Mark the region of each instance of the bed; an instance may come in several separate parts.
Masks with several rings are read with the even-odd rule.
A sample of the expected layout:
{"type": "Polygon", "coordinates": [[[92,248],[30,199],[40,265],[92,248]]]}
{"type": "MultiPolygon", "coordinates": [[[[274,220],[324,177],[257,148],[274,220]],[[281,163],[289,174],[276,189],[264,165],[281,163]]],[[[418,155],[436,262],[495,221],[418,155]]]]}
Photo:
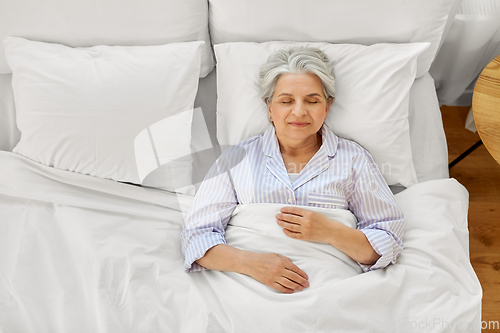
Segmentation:
{"type": "MultiPolygon", "coordinates": [[[[0,147],[0,332],[20,332],[433,332],[480,331],[482,290],[469,259],[467,219],[468,192],[461,184],[448,177],[446,143],[433,78],[427,73],[461,1],[353,1],[242,1],[203,0],[128,2],[103,1],[94,3],[75,1],[62,7],[56,0],[39,3],[26,0],[1,2],[0,12],[9,14],[0,24],[0,35],[4,41],[0,61],[0,147]],[[337,80],[338,96],[327,123],[334,131],[365,146],[374,157],[406,217],[404,249],[397,262],[384,269],[362,273],[346,257],[318,245],[292,242],[265,220],[276,207],[265,205],[237,208],[226,232],[228,242],[241,248],[280,253],[307,265],[312,287],[290,295],[280,294],[244,275],[209,271],[185,273],[179,235],[198,186],[219,154],[242,139],[263,131],[269,124],[259,122],[263,111],[255,91],[254,71],[271,50],[294,43],[313,43],[331,56],[337,80]]],[[[345,215],[345,223],[356,223],[345,215]]]]}

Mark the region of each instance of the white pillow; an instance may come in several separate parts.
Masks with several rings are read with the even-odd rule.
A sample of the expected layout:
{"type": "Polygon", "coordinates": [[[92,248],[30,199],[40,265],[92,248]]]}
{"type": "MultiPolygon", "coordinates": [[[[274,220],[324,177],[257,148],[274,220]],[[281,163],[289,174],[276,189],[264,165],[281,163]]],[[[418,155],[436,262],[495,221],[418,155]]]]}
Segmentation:
{"type": "Polygon", "coordinates": [[[260,97],[258,82],[258,72],[260,66],[272,52],[289,45],[307,45],[316,46],[323,50],[332,62],[336,79],[336,97],[325,123],[339,136],[356,141],[371,153],[389,186],[399,184],[407,187],[417,183],[416,173],[413,164],[408,122],[409,102],[409,92],[416,76],[417,57],[428,47],[430,43],[390,44],[376,44],[369,46],[346,44],[273,42],[266,43],[228,43],[216,45],[215,49],[217,64],[217,137],[221,145],[233,145],[246,138],[264,132],[270,125],[267,115],[267,107],[260,97]]]}
{"type": "MultiPolygon", "coordinates": [[[[12,151],[41,163],[61,169],[124,182],[140,183],[134,153],[134,139],[143,130],[152,124],[185,111],[192,110],[199,80],[200,68],[200,55],[205,42],[201,41],[152,46],[121,47],[115,46],[98,46],[87,48],[71,48],[63,45],[30,41],[22,38],[8,37],[4,43],[8,62],[13,71],[13,87],[17,116],[17,123],[21,133],[21,140],[12,151]]],[[[165,143],[190,154],[191,126],[171,127],[172,133],[168,133],[176,139],[165,143]]],[[[186,170],[184,176],[191,178],[190,170],[186,170]]],[[[187,111],[186,117],[193,115],[187,111]]]]}
{"type": "Polygon", "coordinates": [[[275,0],[271,1],[263,0],[209,0],[210,19],[210,32],[213,44],[232,42],[302,41],[314,42],[347,43],[370,45],[377,43],[431,42],[430,47],[418,58],[417,77],[421,76],[427,72],[436,54],[447,25],[451,24],[450,16],[454,16],[459,0],[386,0],[382,1],[366,0],[313,0],[303,1],[275,0]]]}
{"type": "MultiPolygon", "coordinates": [[[[10,36],[18,36],[41,41],[58,43],[74,47],[87,47],[100,45],[145,46],[204,40],[205,44],[202,54],[201,76],[205,76],[213,70],[214,60],[208,29],[208,0],[169,0],[123,1],[119,0],[91,1],[67,1],[51,0],[37,1],[1,0],[0,5],[0,41],[10,36]]],[[[12,73],[4,57],[3,48],[0,44],[0,73],[12,73]]]]}

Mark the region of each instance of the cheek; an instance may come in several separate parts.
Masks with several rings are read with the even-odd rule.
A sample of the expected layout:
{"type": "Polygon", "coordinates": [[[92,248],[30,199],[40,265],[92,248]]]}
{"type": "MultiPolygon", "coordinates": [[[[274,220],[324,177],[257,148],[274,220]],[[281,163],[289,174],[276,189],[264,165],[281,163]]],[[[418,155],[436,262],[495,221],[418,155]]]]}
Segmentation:
{"type": "Polygon", "coordinates": [[[289,113],[286,107],[284,107],[281,105],[275,105],[277,106],[273,106],[272,109],[271,114],[273,115],[273,119],[280,119],[286,117],[287,114],[289,113]]]}
{"type": "Polygon", "coordinates": [[[322,108],[318,108],[314,114],[314,119],[318,121],[323,121],[325,120],[327,116],[327,112],[326,110],[322,108]]]}

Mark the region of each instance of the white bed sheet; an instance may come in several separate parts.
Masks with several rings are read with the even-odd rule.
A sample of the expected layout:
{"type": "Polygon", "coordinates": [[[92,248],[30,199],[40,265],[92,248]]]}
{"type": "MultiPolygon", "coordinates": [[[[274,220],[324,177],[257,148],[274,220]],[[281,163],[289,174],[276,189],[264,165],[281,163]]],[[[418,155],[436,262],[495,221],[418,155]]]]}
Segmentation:
{"type": "Polygon", "coordinates": [[[21,134],[17,127],[14,99],[11,81],[12,81],[12,74],[0,74],[0,150],[11,151],[18,142],[19,142],[21,134]]]}
{"type": "Polygon", "coordinates": [[[409,112],[410,134],[413,162],[419,183],[431,180],[449,178],[447,144],[440,109],[433,78],[427,73],[415,81],[410,91],[410,101],[409,112]]]}
{"type": "Polygon", "coordinates": [[[310,288],[307,307],[299,301],[306,294],[282,295],[259,285],[260,296],[249,288],[255,281],[245,276],[220,272],[184,273],[179,236],[183,220],[179,208],[186,210],[193,198],[50,168],[11,152],[0,152],[0,332],[256,332],[259,327],[264,331],[290,331],[290,327],[302,332],[348,328],[366,332],[447,332],[445,323],[468,323],[472,331],[479,332],[481,307],[481,287],[468,259],[467,192],[456,180],[437,180],[415,185],[396,196],[407,218],[404,240],[405,248],[397,264],[386,269],[357,275],[315,290],[310,288]],[[304,308],[291,317],[280,310],[280,304],[299,302],[304,308]],[[228,291],[218,281],[228,275],[237,281],[228,291]],[[260,307],[259,297],[263,297],[275,307],[260,307]],[[287,329],[276,323],[290,322],[287,329]],[[270,323],[270,314],[276,319],[270,323]]]}

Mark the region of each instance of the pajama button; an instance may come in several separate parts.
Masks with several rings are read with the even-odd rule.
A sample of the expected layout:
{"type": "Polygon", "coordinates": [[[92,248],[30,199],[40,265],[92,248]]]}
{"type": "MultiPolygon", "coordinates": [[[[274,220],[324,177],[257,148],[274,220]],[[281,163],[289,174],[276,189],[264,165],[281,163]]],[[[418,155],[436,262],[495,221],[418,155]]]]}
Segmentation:
{"type": "Polygon", "coordinates": [[[288,199],[288,203],[291,203],[289,204],[293,203],[293,200],[292,199],[288,199]]]}

